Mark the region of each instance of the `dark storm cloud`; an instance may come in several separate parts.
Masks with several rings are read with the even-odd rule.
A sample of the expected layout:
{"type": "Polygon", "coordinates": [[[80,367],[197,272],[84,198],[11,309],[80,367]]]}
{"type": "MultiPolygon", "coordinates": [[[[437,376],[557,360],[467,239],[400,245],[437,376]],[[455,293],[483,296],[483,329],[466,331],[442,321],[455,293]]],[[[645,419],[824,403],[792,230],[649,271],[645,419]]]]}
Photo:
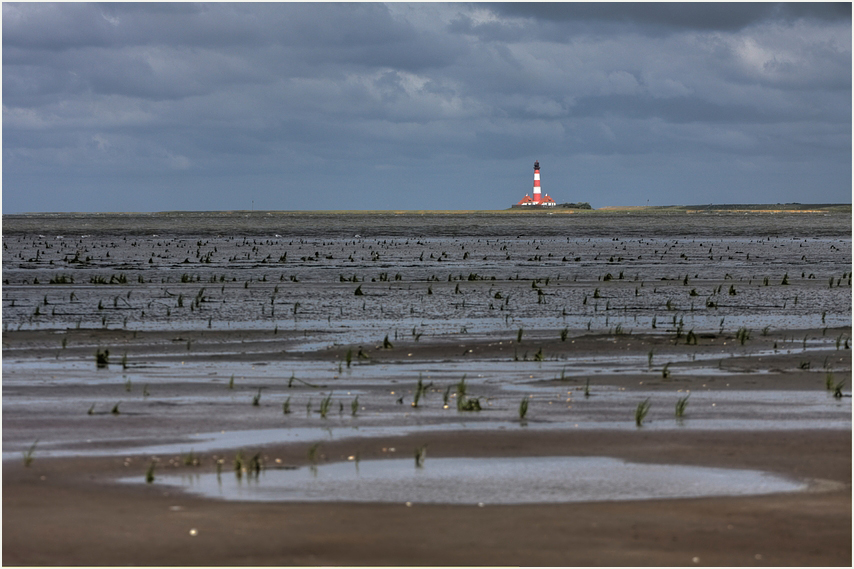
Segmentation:
{"type": "Polygon", "coordinates": [[[505,207],[530,189],[530,165],[536,157],[542,162],[544,185],[578,193],[554,196],[560,201],[638,202],[625,187],[658,187],[652,199],[672,203],[674,187],[701,197],[718,190],[721,201],[739,201],[764,180],[781,180],[762,201],[807,201],[799,194],[821,178],[822,201],[850,200],[851,139],[851,10],[848,4],[333,4],[3,3],[3,184],[6,210],[107,208],[167,209],[198,208],[199,191],[210,208],[240,208],[250,199],[270,209],[505,207]],[[145,208],[137,193],[159,187],[158,200],[145,208]],[[314,202],[305,188],[322,189],[323,202],[314,202]]]}
{"type": "Polygon", "coordinates": [[[851,3],[845,3],[669,3],[500,3],[490,5],[494,11],[511,16],[534,18],[538,20],[566,22],[615,22],[683,30],[720,31],[737,31],[751,25],[772,20],[792,21],[803,18],[831,21],[851,19],[851,3]]]}
{"type": "Polygon", "coordinates": [[[602,34],[634,33],[653,36],[691,31],[710,32],[737,32],[749,26],[771,22],[790,23],[803,19],[830,22],[851,22],[851,3],[693,3],[638,3],[606,2],[588,3],[578,2],[514,3],[482,3],[495,13],[507,17],[499,21],[475,22],[469,15],[461,14],[453,21],[449,29],[453,32],[476,35],[483,40],[506,41],[541,39],[558,42],[571,42],[579,36],[602,34]]]}

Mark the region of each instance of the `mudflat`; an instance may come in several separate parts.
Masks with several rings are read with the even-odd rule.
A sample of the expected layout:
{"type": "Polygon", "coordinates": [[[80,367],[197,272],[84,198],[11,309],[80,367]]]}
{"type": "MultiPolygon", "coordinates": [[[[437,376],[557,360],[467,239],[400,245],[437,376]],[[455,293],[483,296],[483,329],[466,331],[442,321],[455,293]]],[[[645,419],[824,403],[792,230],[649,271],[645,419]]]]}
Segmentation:
{"type": "MultiPolygon", "coordinates": [[[[33,229],[40,219],[3,219],[3,562],[8,565],[851,565],[851,367],[850,216],[826,216],[817,236],[806,212],[789,218],[760,214],[682,218],[671,216],[655,238],[656,219],[601,214],[589,225],[521,217],[493,223],[484,215],[384,217],[373,234],[362,216],[316,216],[286,224],[278,218],[197,214],[171,234],[175,219],[83,216],[41,220],[51,235],[33,229]],[[720,480],[748,470],[793,483],[792,491],[704,495],[702,482],[691,497],[658,498],[654,479],[646,499],[590,499],[507,504],[500,493],[477,504],[463,499],[464,472],[448,482],[446,498],[437,503],[298,499],[274,490],[274,475],[314,472],[320,480],[337,464],[407,459],[415,476],[443,458],[512,458],[531,465],[551,457],[609,457],[633,464],[714,468],[720,480]],[[257,490],[262,499],[239,500],[201,495],[198,480],[214,475],[225,489],[257,490]]],[[[582,484],[568,476],[549,481],[555,492],[582,484]]]]}

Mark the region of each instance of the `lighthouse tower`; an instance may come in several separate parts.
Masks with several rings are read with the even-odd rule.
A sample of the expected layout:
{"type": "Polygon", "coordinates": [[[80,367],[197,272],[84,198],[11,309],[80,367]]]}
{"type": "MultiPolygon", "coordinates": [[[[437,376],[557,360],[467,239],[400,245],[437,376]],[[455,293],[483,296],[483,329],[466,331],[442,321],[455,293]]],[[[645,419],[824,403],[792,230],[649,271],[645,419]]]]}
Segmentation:
{"type": "Polygon", "coordinates": [[[538,160],[536,160],[534,166],[533,196],[533,200],[536,205],[540,205],[541,201],[540,174],[539,164],[538,160]]]}

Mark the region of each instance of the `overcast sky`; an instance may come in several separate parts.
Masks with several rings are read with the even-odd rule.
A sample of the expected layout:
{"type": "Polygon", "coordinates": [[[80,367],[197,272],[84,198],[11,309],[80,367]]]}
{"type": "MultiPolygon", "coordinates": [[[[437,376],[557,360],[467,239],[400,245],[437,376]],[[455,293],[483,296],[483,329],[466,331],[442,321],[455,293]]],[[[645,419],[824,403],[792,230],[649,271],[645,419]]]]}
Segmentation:
{"type": "Polygon", "coordinates": [[[729,203],[852,202],[851,4],[327,4],[163,4],[2,3],[3,213],[38,211],[144,211],[260,209],[504,209],[531,192],[534,160],[540,160],[543,191],[559,202],[587,201],[594,206],[729,203]]]}

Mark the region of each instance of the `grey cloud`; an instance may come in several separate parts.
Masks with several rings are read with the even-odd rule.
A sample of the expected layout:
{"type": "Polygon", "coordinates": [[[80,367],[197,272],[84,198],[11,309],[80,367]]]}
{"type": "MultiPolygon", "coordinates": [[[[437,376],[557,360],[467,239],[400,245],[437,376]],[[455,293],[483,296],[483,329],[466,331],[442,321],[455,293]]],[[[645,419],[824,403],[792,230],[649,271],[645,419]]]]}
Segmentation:
{"type": "MultiPolygon", "coordinates": [[[[212,207],[235,207],[234,184],[269,197],[269,205],[315,183],[341,207],[503,207],[529,190],[530,163],[538,157],[555,189],[584,183],[604,205],[626,197],[619,188],[645,177],[664,187],[689,178],[705,189],[716,179],[744,185],[787,171],[789,192],[807,183],[809,173],[830,181],[825,191],[849,200],[851,155],[851,21],[838,6],[748,4],[730,7],[701,4],[634,5],[348,4],[3,4],[4,206],[23,208],[30,196],[70,196],[62,187],[89,188],[82,195],[102,195],[124,186],[173,188],[161,196],[172,204],[151,208],[180,209],[202,190],[212,207]],[[742,164],[745,179],[732,181],[721,164],[742,164]],[[379,178],[401,190],[391,193],[377,191],[379,178]],[[652,165],[674,172],[670,183],[652,165]],[[498,193],[519,186],[507,199],[498,193]]],[[[596,202],[592,196],[575,195],[572,199],[596,202]]],[[[34,203],[61,203],[46,197],[34,203]]]]}
{"type": "Polygon", "coordinates": [[[801,18],[834,21],[851,19],[851,3],[702,3],[643,3],[582,3],[570,2],[566,3],[499,3],[490,5],[496,12],[507,15],[549,21],[560,21],[614,22],[644,26],[700,30],[738,31],[748,26],[772,20],[792,21],[801,18]]]}

